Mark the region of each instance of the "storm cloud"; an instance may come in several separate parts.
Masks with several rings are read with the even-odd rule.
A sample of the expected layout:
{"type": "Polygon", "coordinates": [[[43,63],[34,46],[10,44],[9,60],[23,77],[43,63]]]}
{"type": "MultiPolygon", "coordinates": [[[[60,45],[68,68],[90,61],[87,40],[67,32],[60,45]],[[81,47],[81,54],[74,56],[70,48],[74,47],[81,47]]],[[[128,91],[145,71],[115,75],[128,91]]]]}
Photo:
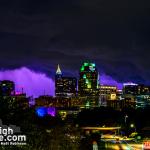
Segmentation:
{"type": "Polygon", "coordinates": [[[61,65],[63,72],[67,75],[74,75],[78,77],[79,69],[83,61],[90,60],[95,62],[101,75],[105,74],[112,77],[115,80],[121,83],[124,82],[131,81],[139,83],[150,84],[150,63],[149,59],[150,51],[150,14],[149,10],[150,6],[149,1],[131,0],[130,1],[126,0],[118,1],[120,0],[75,0],[77,1],[69,0],[61,1],[63,0],[46,0],[42,1],[38,0],[15,0],[13,1],[5,0],[0,1],[0,66],[1,70],[16,69],[24,66],[32,70],[46,74],[50,78],[54,77],[55,70],[58,63],[61,65]]]}

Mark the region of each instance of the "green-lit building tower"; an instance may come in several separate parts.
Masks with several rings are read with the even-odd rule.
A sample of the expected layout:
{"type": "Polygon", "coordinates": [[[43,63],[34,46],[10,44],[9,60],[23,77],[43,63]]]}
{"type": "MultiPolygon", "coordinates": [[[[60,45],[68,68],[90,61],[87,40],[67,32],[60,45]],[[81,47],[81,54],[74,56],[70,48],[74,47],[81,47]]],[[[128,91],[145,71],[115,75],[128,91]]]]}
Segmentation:
{"type": "Polygon", "coordinates": [[[99,102],[99,74],[96,67],[95,63],[88,62],[84,62],[86,63],[83,63],[80,69],[79,75],[78,90],[78,94],[79,98],[83,99],[83,105],[96,106],[98,106],[99,102]]]}

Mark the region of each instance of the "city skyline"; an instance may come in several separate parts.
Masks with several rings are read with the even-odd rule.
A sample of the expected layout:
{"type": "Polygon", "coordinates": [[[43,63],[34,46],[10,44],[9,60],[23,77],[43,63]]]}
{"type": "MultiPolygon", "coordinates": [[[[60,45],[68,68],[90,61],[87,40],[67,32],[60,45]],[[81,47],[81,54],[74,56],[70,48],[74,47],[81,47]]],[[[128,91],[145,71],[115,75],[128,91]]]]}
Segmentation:
{"type": "Polygon", "coordinates": [[[12,149],[33,150],[101,150],[149,149],[150,149],[150,120],[148,116],[150,113],[150,63],[149,59],[150,53],[150,1],[132,0],[29,0],[0,0],[0,107],[0,129],[7,132],[0,132],[0,147],[4,150],[12,149]],[[13,127],[19,127],[21,132],[13,132],[13,127]],[[10,128],[13,133],[8,133],[10,128]]]}
{"type": "MultiPolygon", "coordinates": [[[[55,85],[54,76],[52,77],[46,75],[46,74],[34,71],[25,67],[21,67],[23,68],[12,70],[1,72],[0,70],[0,80],[10,80],[14,82],[15,82],[16,90],[18,92],[22,92],[22,87],[23,89],[23,91],[29,96],[37,97],[41,95],[50,95],[54,96],[55,94],[55,85]]],[[[105,74],[100,74],[100,81],[101,85],[108,85],[117,86],[118,89],[122,89],[123,85],[123,83],[120,83],[116,81],[111,77],[105,74]]],[[[66,70],[62,70],[63,74],[66,76],[68,75],[64,73],[65,71],[66,70]]],[[[57,66],[56,67],[54,73],[56,72],[57,66]]],[[[80,75],[76,76],[74,76],[78,78],[79,76],[80,75]]],[[[126,81],[129,82],[133,82],[131,81],[126,81]]]]}

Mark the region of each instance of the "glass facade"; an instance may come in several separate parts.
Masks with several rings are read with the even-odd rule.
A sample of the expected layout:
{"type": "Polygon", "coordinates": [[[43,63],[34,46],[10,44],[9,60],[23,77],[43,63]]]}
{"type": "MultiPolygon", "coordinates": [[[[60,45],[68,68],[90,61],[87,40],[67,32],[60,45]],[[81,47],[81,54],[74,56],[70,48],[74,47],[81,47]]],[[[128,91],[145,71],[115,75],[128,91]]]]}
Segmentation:
{"type": "Polygon", "coordinates": [[[85,102],[83,103],[86,104],[88,100],[89,103],[90,101],[90,105],[98,105],[99,101],[98,103],[99,95],[99,77],[97,69],[95,63],[85,62],[84,62],[80,69],[79,75],[78,88],[78,94],[80,98],[84,98],[85,102]]]}

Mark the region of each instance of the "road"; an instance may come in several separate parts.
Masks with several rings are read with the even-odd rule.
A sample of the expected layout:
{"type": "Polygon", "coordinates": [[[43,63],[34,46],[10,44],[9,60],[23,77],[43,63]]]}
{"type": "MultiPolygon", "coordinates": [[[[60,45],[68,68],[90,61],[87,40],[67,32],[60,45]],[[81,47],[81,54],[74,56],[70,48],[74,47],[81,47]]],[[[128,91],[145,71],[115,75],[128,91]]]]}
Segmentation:
{"type": "Polygon", "coordinates": [[[143,147],[141,143],[137,143],[133,141],[126,140],[122,140],[118,142],[119,141],[113,140],[109,141],[105,141],[105,148],[109,150],[109,149],[114,150],[142,150],[142,146],[143,147]]]}

